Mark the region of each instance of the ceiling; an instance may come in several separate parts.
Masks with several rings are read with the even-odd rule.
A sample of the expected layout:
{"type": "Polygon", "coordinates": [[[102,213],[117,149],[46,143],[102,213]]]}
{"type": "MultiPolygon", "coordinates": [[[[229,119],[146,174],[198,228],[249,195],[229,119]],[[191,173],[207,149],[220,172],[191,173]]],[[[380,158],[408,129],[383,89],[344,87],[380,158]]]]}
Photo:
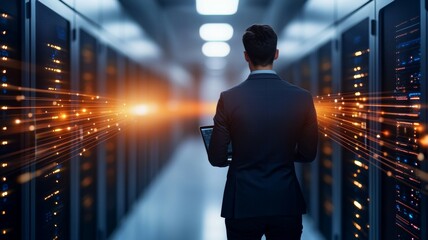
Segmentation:
{"type": "Polygon", "coordinates": [[[241,39],[242,35],[247,27],[255,23],[269,24],[274,27],[278,34],[299,11],[307,0],[240,0],[237,14],[226,16],[215,16],[199,15],[196,10],[195,0],[118,0],[133,19],[141,25],[147,35],[153,39],[161,48],[167,60],[178,64],[186,69],[191,73],[195,71],[202,72],[210,71],[207,65],[208,58],[203,55],[201,49],[204,42],[199,35],[199,27],[205,23],[230,23],[234,29],[234,35],[228,42],[231,47],[230,55],[221,60],[225,62],[226,67],[221,69],[227,72],[238,72],[239,74],[245,69],[246,65],[243,56],[243,49],[241,39]]]}

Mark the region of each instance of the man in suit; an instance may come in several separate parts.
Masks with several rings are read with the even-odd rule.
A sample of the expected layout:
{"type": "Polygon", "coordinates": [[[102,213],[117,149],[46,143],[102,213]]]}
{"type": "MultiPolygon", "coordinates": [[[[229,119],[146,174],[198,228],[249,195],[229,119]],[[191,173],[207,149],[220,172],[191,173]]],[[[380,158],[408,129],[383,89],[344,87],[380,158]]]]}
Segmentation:
{"type": "Polygon", "coordinates": [[[214,119],[214,127],[208,152],[210,162],[213,166],[222,167],[229,167],[225,186],[221,216],[225,218],[228,239],[260,239],[264,234],[267,239],[300,239],[302,231],[302,214],[306,213],[306,206],[295,171],[294,162],[312,162],[316,156],[318,136],[317,118],[312,98],[310,93],[281,79],[272,69],[274,60],[278,59],[277,36],[273,29],[267,25],[253,25],[248,28],[243,36],[244,56],[251,72],[248,78],[238,86],[221,93],[214,119]],[[233,152],[231,161],[227,160],[227,148],[231,141],[233,152]]]}

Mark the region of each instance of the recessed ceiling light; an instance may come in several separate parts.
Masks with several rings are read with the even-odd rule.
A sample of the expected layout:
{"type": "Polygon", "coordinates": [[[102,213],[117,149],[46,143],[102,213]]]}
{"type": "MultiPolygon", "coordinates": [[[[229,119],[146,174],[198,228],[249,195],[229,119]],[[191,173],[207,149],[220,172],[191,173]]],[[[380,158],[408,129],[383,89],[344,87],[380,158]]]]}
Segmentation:
{"type": "Polygon", "coordinates": [[[206,42],[202,47],[202,51],[205,56],[210,57],[226,57],[230,52],[230,45],[224,42],[206,42]]]}
{"type": "Polygon", "coordinates": [[[222,23],[210,23],[208,24],[204,24],[200,27],[199,32],[200,35],[203,40],[208,41],[226,41],[231,39],[233,35],[233,28],[230,24],[222,23]]]}
{"type": "Polygon", "coordinates": [[[239,0],[196,0],[196,8],[198,13],[202,15],[232,15],[236,13],[237,11],[239,0]]]}

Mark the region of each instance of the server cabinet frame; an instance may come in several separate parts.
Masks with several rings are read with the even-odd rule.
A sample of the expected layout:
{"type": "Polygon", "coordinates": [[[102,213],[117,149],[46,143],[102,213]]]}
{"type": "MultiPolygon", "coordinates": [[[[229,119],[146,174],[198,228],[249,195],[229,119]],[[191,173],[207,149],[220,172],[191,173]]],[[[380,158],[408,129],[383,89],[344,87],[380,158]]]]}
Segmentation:
{"type": "MultiPolygon", "coordinates": [[[[101,67],[102,61],[102,55],[100,54],[100,50],[102,43],[97,37],[102,35],[101,31],[89,20],[79,14],[75,14],[75,25],[74,32],[77,46],[76,49],[81,50],[83,46],[81,46],[81,35],[82,31],[91,36],[96,40],[96,46],[94,54],[96,68],[95,73],[97,78],[95,79],[94,86],[95,88],[93,93],[83,92],[78,92],[84,94],[92,94],[99,95],[100,75],[104,71],[101,67]]],[[[102,152],[98,143],[92,150],[95,154],[95,170],[96,174],[95,179],[95,188],[96,190],[94,194],[95,200],[95,220],[95,233],[96,239],[102,239],[102,229],[104,229],[102,224],[105,219],[104,213],[105,205],[105,196],[103,190],[103,179],[101,174],[101,170],[104,163],[97,153],[102,152]]],[[[82,176],[81,159],[75,162],[77,163],[77,181],[76,198],[77,204],[76,208],[77,216],[77,225],[75,231],[75,235],[73,239],[87,239],[82,236],[82,230],[80,227],[83,223],[80,222],[81,216],[80,217],[82,204],[81,199],[82,195],[80,184],[80,180],[82,176]]],[[[81,64],[80,51],[76,51],[76,62],[75,66],[77,89],[82,89],[80,75],[82,71],[80,68],[81,64]]]]}
{"type": "MultiPolygon", "coordinates": [[[[116,223],[117,221],[116,227],[119,226],[121,221],[125,214],[126,202],[127,198],[123,197],[127,194],[125,186],[127,176],[125,171],[127,164],[128,159],[128,155],[126,152],[126,144],[125,146],[126,136],[123,130],[120,131],[117,137],[118,142],[117,147],[118,147],[117,156],[117,168],[118,172],[117,177],[117,209],[116,213],[117,218],[116,223]]],[[[125,56],[120,51],[116,50],[117,54],[117,61],[118,74],[117,78],[118,86],[116,91],[117,97],[116,101],[122,106],[121,109],[124,110],[125,101],[123,101],[126,95],[125,90],[126,86],[125,85],[126,81],[125,76],[125,71],[127,71],[125,61],[125,56]]],[[[125,126],[121,124],[127,124],[123,122],[119,125],[120,130],[125,126]]]]}
{"type": "MultiPolygon", "coordinates": [[[[376,50],[374,58],[376,65],[375,64],[374,75],[376,80],[371,83],[373,93],[374,92],[381,92],[381,81],[380,83],[381,75],[380,71],[381,65],[381,58],[379,53],[381,48],[380,41],[380,32],[379,13],[381,9],[393,1],[394,0],[376,0],[375,9],[375,19],[372,23],[371,27],[376,29],[370,30],[375,37],[375,48],[376,50]]],[[[376,197],[375,201],[371,201],[371,203],[373,210],[371,213],[370,217],[373,218],[373,226],[377,226],[376,228],[372,228],[371,231],[370,239],[381,239],[381,197],[381,184],[382,172],[380,169],[381,167],[378,161],[376,161],[376,167],[377,169],[373,172],[372,176],[374,180],[373,182],[377,190],[373,193],[376,197]]],[[[373,106],[371,110],[374,114],[378,113],[380,109],[381,100],[377,98],[371,100],[373,106]]],[[[381,132],[381,127],[379,122],[372,121],[370,124],[370,129],[376,133],[381,132]]],[[[379,147],[377,143],[372,142],[371,146],[375,151],[380,151],[379,147]]]]}
{"type": "MultiPolygon", "coordinates": [[[[421,0],[421,72],[423,81],[421,84],[421,91],[422,95],[421,102],[426,104],[428,101],[428,68],[428,29],[428,0],[421,0]]],[[[423,239],[428,239],[428,194],[424,194],[422,197],[422,203],[421,210],[422,214],[421,225],[423,226],[421,234],[423,239]]],[[[421,114],[421,118],[425,126],[424,135],[428,135],[428,109],[426,105],[421,114]]],[[[425,148],[423,152],[425,156],[425,160],[422,163],[422,169],[426,174],[428,171],[428,149],[425,145],[425,148]]],[[[428,184],[426,181],[425,189],[428,193],[428,184]]]]}
{"type": "MultiPolygon", "coordinates": [[[[140,125],[138,130],[137,147],[137,160],[136,164],[137,172],[136,196],[137,198],[142,197],[152,178],[151,171],[151,159],[150,138],[149,125],[144,121],[142,125],[140,121],[140,125]]],[[[142,96],[140,100],[148,100],[147,94],[149,87],[148,81],[149,73],[147,68],[140,65],[136,68],[138,80],[134,81],[137,91],[141,92],[142,96]]]]}
{"type": "MultiPolygon", "coordinates": [[[[362,7],[347,18],[340,21],[337,27],[337,50],[335,55],[334,65],[339,68],[333,72],[337,73],[334,75],[336,90],[342,89],[342,65],[341,60],[343,44],[344,44],[341,40],[343,34],[357,24],[366,19],[368,19],[369,24],[375,17],[375,13],[374,2],[368,2],[362,7]]],[[[334,149],[335,156],[333,158],[333,178],[336,179],[334,189],[337,194],[333,198],[335,208],[333,224],[333,239],[345,239],[344,236],[342,222],[343,213],[342,209],[345,207],[342,202],[343,196],[343,188],[342,183],[344,180],[342,173],[343,166],[341,157],[343,152],[343,147],[336,146],[334,149]]],[[[368,224],[371,226],[376,226],[376,219],[373,219],[373,212],[377,210],[373,207],[373,202],[378,202],[376,190],[377,183],[374,177],[376,170],[376,166],[370,166],[369,171],[369,190],[368,194],[370,199],[368,224]]],[[[375,40],[373,35],[369,34],[369,76],[368,80],[369,82],[368,92],[371,92],[372,86],[371,85],[375,80],[374,72],[375,58],[375,40]]],[[[368,238],[372,238],[373,231],[370,227],[368,238]]],[[[369,25],[368,30],[370,31],[369,25]]],[[[378,239],[374,237],[373,239],[378,239]]]]}
{"type": "MultiPolygon", "coordinates": [[[[319,218],[319,214],[320,210],[317,204],[319,201],[319,197],[318,190],[319,190],[316,179],[319,179],[319,174],[318,170],[319,166],[319,162],[317,158],[309,166],[311,174],[312,181],[310,187],[310,200],[308,204],[311,210],[311,214],[316,223],[319,218]]],[[[317,51],[310,53],[309,59],[312,73],[310,77],[310,87],[309,91],[310,91],[313,97],[316,97],[316,91],[318,84],[318,76],[317,51]]]]}
{"type": "MultiPolygon", "coordinates": [[[[75,154],[72,154],[70,161],[71,161],[70,166],[70,185],[70,221],[71,225],[70,230],[70,239],[78,239],[79,219],[79,188],[80,184],[79,177],[79,156],[75,154]]],[[[71,97],[72,103],[72,107],[74,110],[78,109],[79,91],[79,71],[78,67],[79,53],[79,42],[76,36],[76,14],[70,9],[72,12],[72,23],[70,27],[71,32],[70,33],[71,37],[70,48],[70,55],[71,59],[70,64],[71,64],[70,69],[70,92],[72,93],[71,97]]],[[[72,153],[77,153],[81,147],[73,143],[72,149],[72,153]]],[[[77,141],[79,135],[76,130],[73,134],[74,141],[77,141]]]]}
{"type": "MultiPolygon", "coordinates": [[[[22,39],[23,45],[22,49],[23,51],[23,70],[22,77],[23,81],[22,85],[25,87],[30,88],[33,86],[31,72],[33,70],[31,66],[31,52],[32,42],[30,41],[31,37],[31,29],[32,25],[31,16],[34,10],[31,8],[32,4],[31,0],[21,0],[22,7],[21,12],[23,17],[26,16],[22,23],[23,29],[22,39]]],[[[22,196],[23,200],[22,205],[22,211],[25,213],[20,216],[24,218],[20,221],[24,224],[22,224],[22,231],[23,240],[30,240],[32,231],[32,226],[31,220],[33,215],[32,208],[34,206],[32,202],[32,198],[31,194],[33,190],[33,185],[32,180],[23,184],[22,189],[23,187],[22,196]]],[[[32,134],[26,134],[24,142],[25,145],[30,144],[34,144],[34,138],[32,134]]],[[[28,102],[25,106],[26,109],[25,114],[31,113],[34,106],[34,102],[28,102]]],[[[24,160],[26,161],[27,166],[22,170],[28,172],[32,171],[31,160],[33,159],[28,158],[24,160]]],[[[34,97],[34,93],[30,92],[27,92],[26,95],[31,98],[34,97]]]]}
{"type": "MultiPolygon", "coordinates": [[[[376,15],[375,24],[376,29],[375,36],[376,34],[375,46],[378,51],[375,55],[375,59],[376,65],[375,70],[375,74],[377,81],[374,81],[373,86],[373,91],[377,92],[381,92],[381,70],[380,72],[381,65],[380,48],[381,50],[380,36],[379,38],[381,28],[379,18],[380,10],[395,0],[376,0],[375,11],[375,17],[376,15]]],[[[377,186],[376,184],[378,190],[376,194],[378,199],[376,202],[372,202],[372,205],[380,210],[375,210],[373,214],[376,218],[376,223],[377,228],[371,229],[375,231],[371,239],[380,239],[381,235],[381,205],[381,201],[382,193],[381,195],[382,188],[381,184],[382,172],[379,170],[375,172],[375,177],[377,181],[377,186]]],[[[381,127],[378,122],[371,122],[371,128],[376,132],[381,132],[381,127]]],[[[374,106],[380,106],[382,100],[376,99],[372,101],[374,106]]],[[[372,145],[374,149],[380,151],[379,147],[377,143],[373,143],[372,145]]],[[[381,107],[373,107],[372,110],[374,112],[379,112],[381,107]]],[[[380,164],[377,165],[380,169],[380,164]]]]}
{"type": "MultiPolygon", "coordinates": [[[[98,232],[100,239],[106,239],[106,224],[107,226],[106,217],[106,178],[105,174],[106,170],[106,164],[105,160],[106,156],[104,149],[106,144],[104,142],[100,142],[97,148],[98,168],[97,187],[98,191],[97,195],[98,201],[97,213],[98,223],[98,232]]],[[[106,47],[105,42],[99,44],[98,53],[98,75],[97,88],[98,92],[101,96],[105,96],[105,79],[106,57],[106,47]]]]}

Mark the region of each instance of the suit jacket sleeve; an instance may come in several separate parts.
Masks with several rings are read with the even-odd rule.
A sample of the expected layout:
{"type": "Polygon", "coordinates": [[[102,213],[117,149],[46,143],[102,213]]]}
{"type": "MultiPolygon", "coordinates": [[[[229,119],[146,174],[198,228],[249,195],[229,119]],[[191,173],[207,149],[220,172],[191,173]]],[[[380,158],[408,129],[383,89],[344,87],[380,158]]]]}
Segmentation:
{"type": "Polygon", "coordinates": [[[214,166],[221,167],[225,167],[229,165],[229,161],[227,160],[227,156],[228,146],[230,142],[230,131],[227,117],[224,104],[224,94],[222,93],[218,102],[216,112],[214,119],[214,126],[209,146],[208,153],[209,162],[214,166]]]}
{"type": "Polygon", "coordinates": [[[310,162],[314,160],[316,156],[318,145],[318,127],[316,111],[313,102],[312,97],[310,97],[308,110],[305,119],[305,121],[296,146],[296,161],[301,162],[310,162]]]}

